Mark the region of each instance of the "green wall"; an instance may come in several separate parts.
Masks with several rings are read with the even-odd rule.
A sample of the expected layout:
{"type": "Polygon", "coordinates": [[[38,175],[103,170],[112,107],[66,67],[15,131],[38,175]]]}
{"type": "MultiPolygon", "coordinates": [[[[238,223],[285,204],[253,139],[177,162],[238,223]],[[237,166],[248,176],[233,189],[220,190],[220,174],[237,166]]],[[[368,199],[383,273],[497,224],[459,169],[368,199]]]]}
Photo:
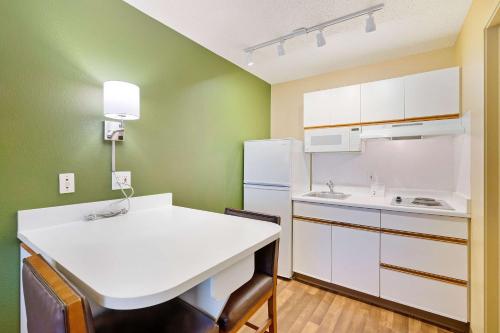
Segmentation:
{"type": "Polygon", "coordinates": [[[126,142],[117,144],[117,170],[132,170],[132,179],[137,195],[173,192],[174,204],[219,212],[226,206],[240,207],[242,202],[242,142],[247,139],[269,138],[270,86],[266,83],[143,14],[119,0],[71,0],[25,1],[0,0],[0,313],[0,332],[18,332],[18,283],[19,270],[18,243],[16,239],[16,210],[118,198],[120,193],[111,191],[110,158],[111,145],[102,140],[102,82],[108,80],[128,81],[141,86],[141,120],[126,123],[126,142]],[[58,195],[58,173],[73,171],[76,175],[76,194],[58,195]]]}

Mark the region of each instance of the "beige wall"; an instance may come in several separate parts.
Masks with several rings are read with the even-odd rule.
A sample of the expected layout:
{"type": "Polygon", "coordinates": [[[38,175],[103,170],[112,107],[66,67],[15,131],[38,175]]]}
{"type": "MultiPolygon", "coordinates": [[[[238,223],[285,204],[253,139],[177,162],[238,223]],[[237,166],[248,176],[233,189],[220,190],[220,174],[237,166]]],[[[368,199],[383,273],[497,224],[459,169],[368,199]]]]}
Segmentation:
{"type": "MultiPolygon", "coordinates": [[[[484,30],[499,1],[495,0],[477,0],[473,3],[456,44],[457,59],[462,67],[462,110],[471,112],[471,151],[472,167],[471,174],[472,212],[471,235],[471,328],[473,333],[484,332],[495,332],[496,317],[485,318],[485,295],[488,291],[485,285],[485,237],[484,200],[484,107],[485,93],[484,82],[485,78],[484,73],[484,30]]],[[[496,304],[489,304],[489,310],[495,308],[496,304]]],[[[489,221],[495,223],[498,221],[489,221]]]]}
{"type": "Polygon", "coordinates": [[[498,194],[499,186],[499,111],[499,54],[499,30],[498,26],[487,28],[485,46],[485,113],[484,117],[485,147],[485,166],[484,170],[485,184],[485,196],[484,200],[485,204],[484,212],[485,226],[485,295],[485,313],[486,321],[490,330],[496,332],[498,331],[498,253],[498,232],[499,200],[498,194]]]}
{"type": "Polygon", "coordinates": [[[277,84],[271,87],[271,138],[293,137],[303,139],[303,94],[306,92],[384,79],[458,65],[454,48],[447,48],[390,61],[349,69],[334,72],[304,79],[277,84]]]}
{"type": "MultiPolygon", "coordinates": [[[[498,284],[498,270],[486,272],[485,235],[487,228],[485,221],[484,152],[485,79],[484,70],[485,63],[484,42],[484,31],[500,0],[474,0],[455,46],[450,48],[443,49],[390,61],[343,70],[299,80],[273,85],[271,93],[271,136],[275,138],[290,137],[303,138],[303,115],[302,96],[306,92],[389,78],[419,72],[458,65],[462,66],[462,110],[471,114],[471,158],[472,162],[471,179],[472,208],[471,239],[471,329],[473,333],[488,332],[497,332],[498,304],[493,304],[485,297],[485,293],[496,292],[497,288],[488,289],[485,282],[495,280],[498,284]]],[[[488,223],[499,223],[495,220],[488,223]]]]}

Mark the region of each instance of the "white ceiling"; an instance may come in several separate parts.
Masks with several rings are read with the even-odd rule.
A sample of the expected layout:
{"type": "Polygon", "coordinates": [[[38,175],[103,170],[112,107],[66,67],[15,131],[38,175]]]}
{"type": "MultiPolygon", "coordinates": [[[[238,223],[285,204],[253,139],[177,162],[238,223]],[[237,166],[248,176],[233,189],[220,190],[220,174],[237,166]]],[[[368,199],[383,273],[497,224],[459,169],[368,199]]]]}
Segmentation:
{"type": "Polygon", "coordinates": [[[459,32],[472,0],[205,0],[123,0],[126,2],[178,32],[270,83],[279,83],[340,69],[362,65],[428,51],[453,45],[459,32]],[[385,3],[385,9],[376,13],[377,32],[364,33],[365,16],[324,29],[327,45],[321,48],[316,47],[314,33],[289,40],[285,43],[286,55],[278,58],[276,48],[272,46],[254,52],[255,66],[248,67],[243,49],[250,46],[284,35],[298,28],[311,26],[380,3],[385,3]]]}

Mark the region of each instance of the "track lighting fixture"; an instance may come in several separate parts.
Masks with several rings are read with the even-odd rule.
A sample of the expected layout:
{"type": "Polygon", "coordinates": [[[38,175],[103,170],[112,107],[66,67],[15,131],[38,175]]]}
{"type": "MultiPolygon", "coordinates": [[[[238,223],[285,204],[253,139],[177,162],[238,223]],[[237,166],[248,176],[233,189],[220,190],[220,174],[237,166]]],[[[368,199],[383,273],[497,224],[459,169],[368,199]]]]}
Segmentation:
{"type": "Polygon", "coordinates": [[[369,7],[362,10],[345,15],[316,25],[308,28],[303,28],[297,29],[286,35],[244,49],[247,55],[247,65],[251,67],[254,63],[252,57],[253,52],[257,50],[268,46],[277,44],[277,52],[279,57],[285,55],[284,42],[289,39],[290,39],[316,31],[316,43],[318,47],[323,47],[327,43],[323,31],[327,27],[351,20],[355,18],[367,15],[365,30],[368,33],[376,30],[376,26],[373,14],[378,11],[384,9],[385,4],[381,3],[380,4],[369,7]]]}
{"type": "Polygon", "coordinates": [[[278,57],[279,56],[283,56],[285,55],[284,42],[285,41],[280,41],[277,46],[278,57]]]}
{"type": "Polygon", "coordinates": [[[316,37],[317,46],[320,47],[324,46],[326,43],[326,42],[322,29],[318,30],[316,37]]]}
{"type": "Polygon", "coordinates": [[[247,66],[252,66],[254,65],[253,58],[253,51],[247,51],[246,54],[246,58],[247,66]]]}
{"type": "Polygon", "coordinates": [[[368,14],[368,18],[366,20],[366,24],[365,31],[368,33],[372,32],[376,30],[376,26],[375,22],[372,11],[371,13],[368,14]]]}

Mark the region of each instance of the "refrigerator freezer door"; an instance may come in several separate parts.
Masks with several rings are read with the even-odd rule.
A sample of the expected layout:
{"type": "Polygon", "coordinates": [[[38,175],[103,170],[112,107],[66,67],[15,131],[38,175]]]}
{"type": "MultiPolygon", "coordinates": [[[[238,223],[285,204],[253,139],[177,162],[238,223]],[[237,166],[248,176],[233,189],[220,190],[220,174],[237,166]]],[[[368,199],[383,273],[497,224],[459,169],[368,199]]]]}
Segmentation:
{"type": "Polygon", "coordinates": [[[291,140],[264,140],[260,141],[246,141],[244,145],[244,184],[256,184],[276,186],[290,186],[291,170],[291,140]]]}
{"type": "Polygon", "coordinates": [[[291,195],[289,189],[281,187],[262,186],[244,185],[244,209],[247,210],[266,214],[277,215],[281,217],[281,225],[282,229],[280,237],[278,271],[278,275],[287,278],[292,278],[292,221],[291,216],[292,212],[291,195]]]}

